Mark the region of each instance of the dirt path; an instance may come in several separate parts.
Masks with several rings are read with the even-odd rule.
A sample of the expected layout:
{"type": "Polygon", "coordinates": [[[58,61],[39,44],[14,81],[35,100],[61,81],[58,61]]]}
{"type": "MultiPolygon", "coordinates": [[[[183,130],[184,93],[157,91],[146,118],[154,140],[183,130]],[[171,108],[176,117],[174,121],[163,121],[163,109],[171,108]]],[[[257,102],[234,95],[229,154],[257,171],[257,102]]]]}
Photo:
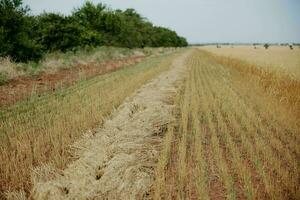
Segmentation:
{"type": "Polygon", "coordinates": [[[32,195],[34,199],[53,199],[57,200],[62,199],[145,199],[154,180],[154,169],[158,156],[158,151],[165,125],[169,123],[173,120],[172,113],[174,106],[170,104],[170,99],[176,93],[176,89],[185,76],[186,68],[184,62],[192,51],[188,51],[175,60],[170,70],[162,74],[157,78],[142,87],[124,102],[111,118],[105,122],[104,126],[97,131],[94,135],[87,136],[73,145],[78,160],[69,165],[67,169],[59,175],[57,173],[53,173],[49,167],[45,167],[35,171],[33,178],[35,183],[35,187],[32,195]]]}

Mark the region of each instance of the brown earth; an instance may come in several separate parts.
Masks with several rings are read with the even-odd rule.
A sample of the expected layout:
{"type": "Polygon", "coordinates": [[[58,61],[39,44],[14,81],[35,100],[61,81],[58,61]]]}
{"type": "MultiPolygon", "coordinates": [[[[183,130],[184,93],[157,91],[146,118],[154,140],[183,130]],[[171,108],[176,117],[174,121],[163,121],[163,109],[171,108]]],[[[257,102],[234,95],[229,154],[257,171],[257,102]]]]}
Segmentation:
{"type": "Polygon", "coordinates": [[[74,67],[60,70],[52,74],[43,73],[37,76],[28,76],[18,77],[9,81],[7,84],[0,86],[0,108],[9,106],[15,103],[20,100],[25,99],[29,97],[34,94],[41,94],[48,91],[54,91],[59,88],[67,86],[71,86],[80,80],[90,78],[106,73],[111,72],[126,66],[135,64],[143,60],[147,56],[135,56],[126,58],[110,61],[101,62],[101,63],[96,62],[92,62],[85,64],[80,64],[74,67]]]}

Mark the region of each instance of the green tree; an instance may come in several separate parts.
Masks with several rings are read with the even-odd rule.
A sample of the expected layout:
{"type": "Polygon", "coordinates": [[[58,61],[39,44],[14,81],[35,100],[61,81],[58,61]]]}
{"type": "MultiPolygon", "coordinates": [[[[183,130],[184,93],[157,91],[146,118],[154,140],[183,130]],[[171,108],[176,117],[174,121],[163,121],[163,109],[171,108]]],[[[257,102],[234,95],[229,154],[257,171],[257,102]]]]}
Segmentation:
{"type": "Polygon", "coordinates": [[[141,47],[143,47],[143,37],[142,33],[143,25],[143,20],[139,14],[133,9],[128,9],[118,15],[120,16],[121,20],[121,27],[119,37],[119,44],[122,46],[130,48],[141,47]]]}
{"type": "Polygon", "coordinates": [[[13,60],[25,62],[29,60],[39,60],[42,56],[41,46],[35,40],[30,37],[32,30],[32,18],[27,15],[29,8],[22,5],[22,0],[0,0],[0,57],[10,56],[13,60]]]}
{"type": "Polygon", "coordinates": [[[185,38],[178,36],[176,32],[166,28],[154,26],[133,9],[128,9],[124,11],[118,10],[112,10],[102,3],[97,4],[87,1],[83,6],[78,8],[73,11],[72,15],[68,16],[52,13],[44,13],[38,16],[28,16],[29,7],[23,6],[22,0],[0,0],[0,56],[10,56],[16,61],[40,60],[43,52],[61,51],[65,52],[69,50],[75,50],[82,47],[91,46],[93,47],[102,45],[126,47],[131,48],[142,48],[146,46],[153,47],[178,47],[187,46],[187,42],[185,38]]]}
{"type": "Polygon", "coordinates": [[[84,29],[75,21],[68,17],[63,16],[58,14],[50,13],[44,13],[38,17],[39,25],[39,34],[38,41],[43,47],[44,51],[59,51],[66,52],[66,51],[82,45],[81,36],[85,36],[85,40],[91,40],[93,33],[86,32],[84,35],[84,29]]]}
{"type": "Polygon", "coordinates": [[[101,31],[103,27],[103,24],[102,17],[106,9],[106,6],[103,4],[98,4],[94,5],[92,2],[88,1],[83,5],[83,6],[74,10],[72,14],[73,19],[83,26],[84,26],[88,29],[97,30],[97,31],[101,31]]]}

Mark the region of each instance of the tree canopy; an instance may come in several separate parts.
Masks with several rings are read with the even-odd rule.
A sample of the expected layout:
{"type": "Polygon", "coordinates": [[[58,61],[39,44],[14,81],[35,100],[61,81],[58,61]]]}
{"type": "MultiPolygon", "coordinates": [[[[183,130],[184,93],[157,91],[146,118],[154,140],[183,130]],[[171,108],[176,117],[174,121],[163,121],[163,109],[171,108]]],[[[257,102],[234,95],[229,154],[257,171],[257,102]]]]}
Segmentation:
{"type": "Polygon", "coordinates": [[[45,13],[35,16],[29,14],[29,7],[23,5],[22,0],[0,0],[0,57],[9,56],[14,60],[19,62],[36,61],[42,58],[44,53],[55,51],[60,51],[64,52],[88,46],[93,47],[102,45],[132,48],[155,47],[180,47],[187,46],[187,42],[185,38],[178,36],[176,32],[166,28],[154,26],[153,24],[143,17],[133,9],[121,10],[113,10],[101,3],[97,4],[87,1],[83,6],[76,9],[68,16],[54,13],[45,13]]]}

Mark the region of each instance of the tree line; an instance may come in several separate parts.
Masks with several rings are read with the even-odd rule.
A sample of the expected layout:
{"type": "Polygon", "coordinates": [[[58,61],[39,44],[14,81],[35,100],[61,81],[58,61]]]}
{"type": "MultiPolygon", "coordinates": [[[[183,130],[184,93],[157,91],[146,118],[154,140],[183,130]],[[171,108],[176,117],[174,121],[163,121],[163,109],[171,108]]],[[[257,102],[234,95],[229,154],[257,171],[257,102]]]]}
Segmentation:
{"type": "Polygon", "coordinates": [[[24,5],[22,0],[0,0],[0,57],[10,56],[16,62],[39,61],[45,53],[56,51],[66,52],[71,50],[75,51],[82,48],[89,48],[99,46],[113,46],[131,48],[156,47],[181,47],[189,45],[185,38],[178,36],[176,32],[163,27],[155,26],[133,9],[121,10],[114,10],[101,3],[95,4],[89,1],[82,6],[73,10],[70,15],[65,15],[54,13],[45,13],[38,15],[33,15],[29,14],[30,8],[24,5]]]}

